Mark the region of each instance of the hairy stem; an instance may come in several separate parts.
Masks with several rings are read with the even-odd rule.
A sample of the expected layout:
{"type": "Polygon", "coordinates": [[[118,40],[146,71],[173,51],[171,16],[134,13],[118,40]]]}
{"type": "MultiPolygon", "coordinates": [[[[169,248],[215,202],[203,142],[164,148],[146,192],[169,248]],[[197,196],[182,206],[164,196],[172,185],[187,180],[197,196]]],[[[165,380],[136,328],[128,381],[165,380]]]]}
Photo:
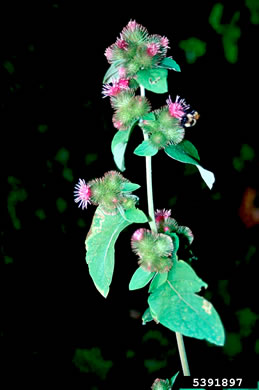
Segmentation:
{"type": "MultiPolygon", "coordinates": [[[[155,221],[154,204],[153,199],[152,176],[152,156],[146,156],[146,173],[147,193],[148,207],[149,219],[149,223],[150,227],[153,232],[157,232],[157,229],[155,221]]],[[[187,358],[184,343],[182,334],[176,331],[176,336],[178,348],[179,353],[183,372],[184,376],[190,376],[190,372],[187,358]]],[[[145,96],[145,90],[143,86],[140,87],[141,96],[145,96]]],[[[144,140],[146,140],[149,138],[148,134],[143,132],[144,140]]]]}

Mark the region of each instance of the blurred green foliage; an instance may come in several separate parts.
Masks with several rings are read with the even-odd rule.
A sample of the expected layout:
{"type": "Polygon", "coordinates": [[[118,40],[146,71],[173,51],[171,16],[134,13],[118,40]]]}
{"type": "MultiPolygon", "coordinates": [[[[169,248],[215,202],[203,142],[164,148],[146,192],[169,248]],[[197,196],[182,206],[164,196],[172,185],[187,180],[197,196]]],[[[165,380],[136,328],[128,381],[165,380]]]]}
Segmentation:
{"type": "Polygon", "coordinates": [[[245,167],[247,162],[252,162],[255,158],[255,152],[254,148],[247,144],[242,144],[240,150],[240,152],[239,156],[237,156],[233,157],[232,163],[235,170],[239,172],[243,171],[245,167]]]}
{"type": "Polygon", "coordinates": [[[44,210],[42,209],[37,209],[35,212],[36,217],[40,219],[40,220],[44,220],[46,219],[46,215],[44,210]]]}
{"type": "Polygon", "coordinates": [[[245,3],[248,8],[249,8],[250,14],[250,22],[253,24],[258,25],[259,23],[259,0],[245,0],[245,3]]]}
{"type": "Polygon", "coordinates": [[[240,15],[239,11],[234,12],[233,16],[228,24],[222,24],[221,21],[223,15],[224,7],[222,3],[216,3],[213,7],[211,13],[209,17],[209,22],[214,30],[220,35],[222,36],[222,40],[225,57],[229,63],[236,63],[238,59],[238,47],[237,43],[239,38],[241,34],[241,30],[239,26],[237,26],[237,22],[239,21],[240,15]]]}
{"type": "Polygon", "coordinates": [[[202,56],[205,55],[206,51],[206,42],[203,41],[195,37],[191,37],[191,38],[184,40],[180,41],[179,43],[179,47],[185,51],[185,53],[186,59],[189,64],[193,64],[197,59],[197,58],[202,56]]]}
{"type": "Polygon", "coordinates": [[[243,348],[242,345],[241,341],[241,337],[239,333],[233,332],[227,332],[226,337],[226,342],[223,348],[226,355],[227,355],[230,357],[232,357],[241,353],[243,348]]]}
{"type": "Polygon", "coordinates": [[[145,359],[144,361],[144,365],[146,369],[147,369],[149,373],[152,373],[158,371],[167,366],[167,360],[165,359],[161,360],[157,359],[145,359]]]}
{"type": "Polygon", "coordinates": [[[48,125],[46,124],[42,124],[38,125],[38,128],[37,128],[40,133],[46,133],[46,132],[48,129],[48,125]]]}
{"type": "Polygon", "coordinates": [[[63,176],[67,181],[72,182],[74,181],[74,178],[72,169],[71,169],[67,167],[66,166],[63,170],[63,176]]]}
{"type": "Polygon", "coordinates": [[[6,69],[9,74],[13,74],[15,70],[14,65],[9,61],[7,60],[3,62],[3,65],[5,69],[6,69]]]}
{"type": "Polygon", "coordinates": [[[150,340],[157,340],[160,344],[162,346],[168,346],[168,339],[162,335],[162,333],[158,330],[151,330],[147,332],[146,332],[144,336],[143,337],[142,341],[145,342],[149,341],[150,340]]]}
{"type": "Polygon", "coordinates": [[[105,360],[102,356],[100,348],[93,348],[91,349],[76,349],[74,354],[73,361],[74,365],[82,372],[87,373],[92,373],[97,375],[100,379],[105,380],[108,373],[113,365],[113,362],[109,360],[105,360]]]}
{"type": "Polygon", "coordinates": [[[211,12],[209,16],[209,22],[214,29],[218,34],[220,34],[224,31],[222,31],[221,20],[223,13],[224,8],[223,4],[220,3],[216,3],[213,7],[211,12]]]}
{"type": "Polygon", "coordinates": [[[98,159],[98,154],[96,153],[88,153],[87,155],[86,153],[85,160],[85,164],[88,165],[92,164],[94,162],[98,159]]]}
{"type": "Polygon", "coordinates": [[[26,200],[28,195],[26,190],[23,188],[21,188],[21,185],[20,180],[12,176],[8,176],[8,182],[11,186],[12,188],[9,193],[7,201],[7,205],[8,211],[14,227],[16,228],[14,229],[20,230],[21,228],[21,224],[20,220],[17,215],[16,210],[17,204],[26,200]]]}
{"type": "Polygon", "coordinates": [[[64,147],[63,147],[59,149],[55,157],[55,160],[65,165],[68,161],[69,160],[70,152],[64,147]]]}
{"type": "Polygon", "coordinates": [[[219,294],[222,298],[225,304],[228,305],[230,304],[231,297],[228,291],[229,280],[219,280],[218,285],[218,290],[219,294]]]}
{"type": "Polygon", "coordinates": [[[4,263],[7,264],[12,264],[13,262],[13,258],[9,256],[4,256],[4,263]]]}
{"type": "Polygon", "coordinates": [[[59,212],[62,213],[67,209],[67,201],[64,199],[60,197],[56,200],[56,205],[59,212]]]}
{"type": "Polygon", "coordinates": [[[236,313],[239,321],[240,329],[240,334],[242,337],[246,337],[250,335],[251,334],[256,322],[259,317],[258,315],[251,311],[252,310],[248,307],[240,310],[236,313]]]}
{"type": "Polygon", "coordinates": [[[126,357],[127,359],[131,359],[135,357],[136,353],[132,350],[127,350],[126,353],[126,357]]]}
{"type": "Polygon", "coordinates": [[[84,219],[80,218],[77,220],[77,225],[81,228],[86,228],[86,221],[85,223],[84,219]]]}

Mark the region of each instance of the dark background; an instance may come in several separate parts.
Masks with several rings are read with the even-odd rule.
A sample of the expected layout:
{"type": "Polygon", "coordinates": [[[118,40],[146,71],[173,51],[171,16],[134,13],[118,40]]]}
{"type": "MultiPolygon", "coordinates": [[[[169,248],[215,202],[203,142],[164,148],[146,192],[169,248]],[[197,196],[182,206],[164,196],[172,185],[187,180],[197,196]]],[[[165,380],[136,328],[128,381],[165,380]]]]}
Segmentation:
{"type": "MultiPolygon", "coordinates": [[[[210,285],[205,294],[219,312],[226,330],[226,344],[222,349],[203,341],[184,338],[192,376],[257,378],[254,367],[258,366],[259,341],[258,334],[258,218],[255,214],[259,205],[257,198],[258,184],[257,102],[258,60],[256,56],[258,37],[258,14],[251,10],[251,3],[259,7],[258,1],[220,2],[224,7],[220,30],[216,31],[208,20],[215,1],[205,1],[160,3],[156,5],[141,3],[88,5],[84,2],[50,1],[18,4],[10,2],[1,9],[0,91],[1,161],[1,312],[0,333],[2,372],[14,377],[37,378],[35,384],[54,375],[59,380],[72,381],[72,388],[100,389],[113,388],[149,389],[155,377],[168,378],[181,369],[174,333],[152,322],[142,327],[141,316],[146,307],[147,289],[129,293],[128,283],[137,266],[135,257],[131,252],[129,239],[136,226],[131,226],[122,233],[116,245],[116,267],[110,293],[106,301],[95,289],[86,265],[84,243],[96,207],[92,206],[85,211],[79,210],[73,200],[74,186],[80,177],[88,181],[115,167],[109,145],[115,132],[111,122],[112,112],[108,99],[102,99],[102,78],[108,67],[103,51],[113,42],[130,19],[135,19],[153,33],[168,36],[171,48],[169,53],[181,66],[182,73],[169,72],[169,92],[173,99],[178,94],[202,114],[198,124],[185,135],[199,150],[202,165],[215,173],[216,183],[211,191],[205,186],[196,169],[173,161],[160,152],[153,160],[153,176],[155,208],[170,208],[178,222],[191,228],[195,237],[192,250],[199,260],[192,263],[199,276],[210,285]],[[206,43],[205,54],[196,58],[197,45],[186,51],[182,42],[192,37],[206,43]],[[241,13],[233,29],[231,20],[236,11],[241,13]],[[236,59],[230,54],[235,50],[239,53],[236,59]],[[238,30],[241,35],[233,45],[238,30]]],[[[141,140],[141,134],[137,130],[127,146],[125,178],[140,184],[140,208],[147,210],[145,188],[145,172],[144,159],[131,153],[141,140]]],[[[164,104],[169,94],[159,96],[146,93],[155,109],[164,104]]]]}

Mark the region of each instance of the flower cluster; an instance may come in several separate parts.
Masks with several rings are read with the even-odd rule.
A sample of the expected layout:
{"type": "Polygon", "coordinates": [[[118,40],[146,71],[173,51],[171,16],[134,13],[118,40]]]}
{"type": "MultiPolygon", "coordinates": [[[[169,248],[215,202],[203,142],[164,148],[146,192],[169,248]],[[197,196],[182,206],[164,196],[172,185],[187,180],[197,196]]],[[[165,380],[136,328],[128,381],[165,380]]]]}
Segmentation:
{"type": "Polygon", "coordinates": [[[130,192],[123,192],[123,187],[125,184],[130,182],[125,178],[117,171],[109,171],[101,178],[95,179],[87,183],[86,184],[85,180],[79,179],[79,183],[75,187],[75,202],[79,203],[79,207],[86,208],[88,204],[101,205],[104,211],[108,213],[116,212],[117,207],[123,207],[124,210],[130,209],[135,207],[136,202],[138,198],[130,192]]]}
{"type": "Polygon", "coordinates": [[[105,56],[110,64],[116,63],[120,63],[120,72],[123,73],[124,77],[133,77],[141,69],[149,69],[158,65],[165,56],[169,47],[169,42],[167,38],[159,35],[149,35],[149,34],[146,28],[136,22],[131,20],[122,31],[114,44],[108,47],[105,52],[105,56]]]}
{"type": "Polygon", "coordinates": [[[156,210],[155,215],[155,220],[158,232],[160,233],[164,233],[168,234],[172,233],[176,233],[178,236],[186,238],[190,245],[193,241],[194,237],[192,232],[190,228],[185,226],[179,226],[176,220],[172,218],[171,217],[171,210],[167,210],[163,209],[164,210],[156,210]]]}
{"type": "Polygon", "coordinates": [[[129,90],[129,80],[125,79],[122,78],[117,81],[115,80],[110,84],[105,84],[103,88],[103,91],[104,97],[108,97],[106,96],[112,97],[116,96],[122,92],[122,91],[129,90]]]}
{"type": "Polygon", "coordinates": [[[168,272],[171,268],[173,264],[172,261],[172,254],[174,247],[172,239],[167,235],[160,233],[155,233],[151,231],[146,229],[141,228],[136,230],[132,236],[131,241],[132,250],[139,256],[138,264],[147,271],[152,272],[157,272],[161,273],[168,272]]]}
{"type": "MultiPolygon", "coordinates": [[[[172,101],[170,96],[167,101],[167,105],[158,110],[153,112],[154,118],[148,120],[144,120],[141,125],[144,131],[149,134],[149,141],[155,148],[161,149],[171,144],[175,145],[179,143],[183,140],[185,133],[185,127],[187,127],[187,122],[190,122],[192,117],[196,111],[192,110],[188,104],[186,104],[185,99],[181,99],[177,95],[175,102],[172,101]]],[[[193,117],[193,121],[195,120],[193,117]]]]}
{"type": "Polygon", "coordinates": [[[135,96],[135,90],[138,86],[135,78],[138,71],[144,69],[150,69],[157,66],[166,55],[169,46],[169,42],[167,38],[159,35],[149,35],[146,29],[135,21],[131,20],[128,24],[122,31],[115,43],[106,49],[105,55],[109,63],[116,67],[112,79],[108,78],[109,82],[103,86],[103,95],[111,98],[111,104],[115,111],[112,119],[114,127],[119,130],[126,130],[135,120],[140,118],[147,114],[151,109],[150,104],[146,97],[139,96],[135,96]]]}
{"type": "Polygon", "coordinates": [[[185,131],[181,124],[180,120],[176,117],[171,115],[167,106],[153,112],[156,119],[148,120],[143,120],[142,127],[145,132],[149,134],[149,141],[151,144],[159,149],[165,148],[167,145],[180,143],[184,137],[185,131]]]}
{"type": "Polygon", "coordinates": [[[135,120],[147,114],[151,110],[150,104],[146,97],[142,97],[138,95],[136,97],[133,90],[124,91],[111,98],[111,102],[112,106],[115,110],[112,120],[115,128],[119,130],[126,130],[131,124],[135,120]]]}

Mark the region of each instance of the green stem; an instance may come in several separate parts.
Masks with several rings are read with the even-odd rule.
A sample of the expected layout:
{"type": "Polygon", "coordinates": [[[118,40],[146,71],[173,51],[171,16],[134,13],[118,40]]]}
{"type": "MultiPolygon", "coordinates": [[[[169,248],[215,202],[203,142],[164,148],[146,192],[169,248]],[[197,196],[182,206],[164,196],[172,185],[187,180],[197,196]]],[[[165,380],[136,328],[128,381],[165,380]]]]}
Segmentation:
{"type": "MultiPolygon", "coordinates": [[[[145,157],[146,165],[146,174],[147,194],[148,205],[149,223],[152,232],[157,232],[157,229],[155,221],[155,217],[154,206],[153,198],[152,177],[152,158],[151,156],[147,156],[145,157]]],[[[145,90],[143,86],[140,86],[141,96],[145,96],[145,90]]],[[[144,132],[143,131],[144,140],[148,140],[149,136],[144,132]]]]}
{"type": "MultiPolygon", "coordinates": [[[[146,173],[147,191],[148,209],[149,219],[149,223],[150,227],[153,232],[157,232],[157,229],[155,221],[154,204],[153,200],[152,177],[152,156],[145,156],[146,164],[146,173]]],[[[183,372],[184,376],[190,376],[190,372],[187,358],[184,343],[182,334],[176,331],[176,336],[178,348],[179,353],[183,372]]],[[[140,87],[141,96],[145,97],[145,90],[143,86],[140,87]]],[[[143,132],[144,140],[148,140],[149,136],[143,132]]]]}
{"type": "Polygon", "coordinates": [[[179,353],[182,367],[183,372],[184,376],[190,376],[190,372],[188,362],[184,344],[182,333],[176,332],[176,336],[178,348],[179,353]]]}

